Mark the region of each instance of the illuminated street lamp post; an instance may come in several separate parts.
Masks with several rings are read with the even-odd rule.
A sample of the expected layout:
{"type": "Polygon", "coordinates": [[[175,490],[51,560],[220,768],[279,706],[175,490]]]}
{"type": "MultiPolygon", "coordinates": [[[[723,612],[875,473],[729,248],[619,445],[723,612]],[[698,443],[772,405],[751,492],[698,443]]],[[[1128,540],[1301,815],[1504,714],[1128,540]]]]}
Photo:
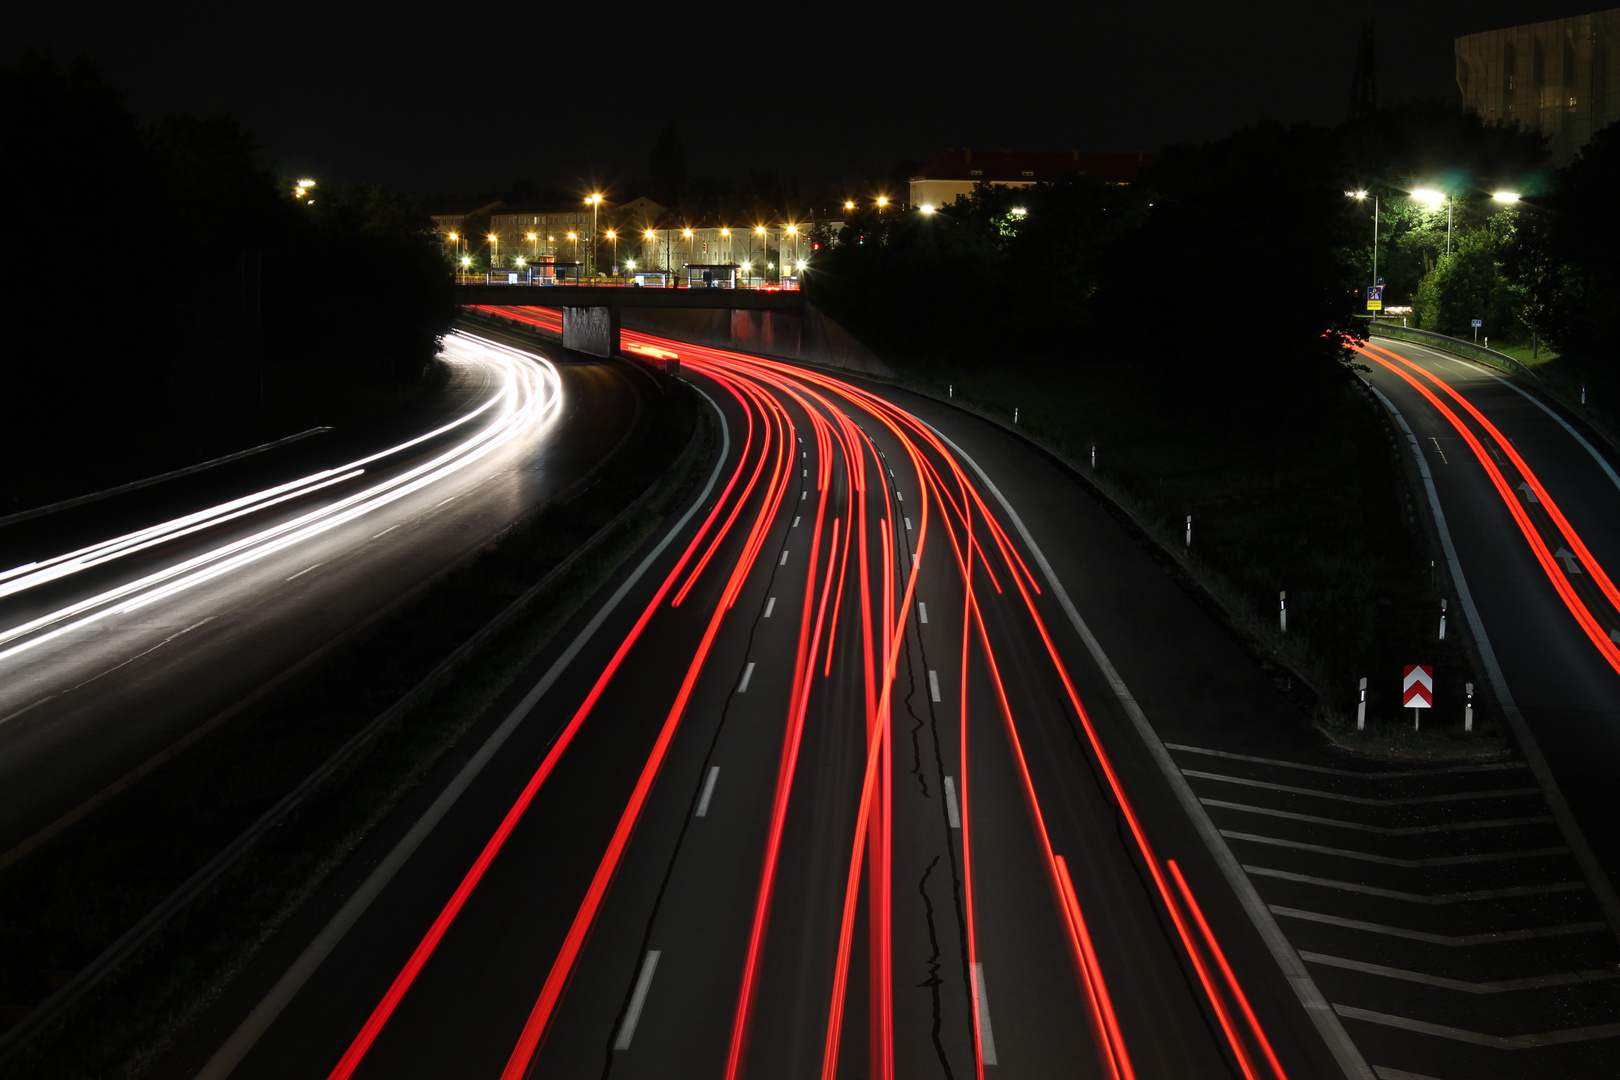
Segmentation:
{"type": "Polygon", "coordinates": [[[531,241],[532,247],[531,257],[536,260],[538,259],[538,237],[536,233],[531,232],[527,234],[527,238],[531,241]]]}
{"type": "Polygon", "coordinates": [[[491,263],[490,267],[492,270],[498,266],[498,234],[491,233],[487,236],[492,248],[491,263]]]}
{"type": "Polygon", "coordinates": [[[656,263],[657,257],[657,237],[655,231],[651,229],[647,229],[644,233],[644,237],[652,246],[652,255],[656,263]]]}
{"type": "Polygon", "coordinates": [[[732,259],[731,238],[731,230],[728,228],[723,228],[719,231],[726,242],[726,262],[730,263],[732,259]]]}
{"type": "MultiPolygon", "coordinates": [[[[1376,285],[1378,281],[1377,268],[1378,250],[1379,204],[1377,196],[1373,194],[1374,208],[1374,220],[1372,258],[1372,270],[1373,284],[1376,285]]],[[[1369,196],[1369,192],[1364,190],[1346,193],[1359,201],[1363,201],[1369,196]]]]}
{"type": "Polygon", "coordinates": [[[618,261],[617,258],[617,234],[615,230],[610,229],[606,231],[606,235],[612,242],[613,257],[612,262],[615,272],[617,272],[618,261]]]}
{"type": "Polygon", "coordinates": [[[687,239],[689,248],[687,264],[689,265],[692,261],[694,256],[693,248],[694,234],[693,230],[689,228],[685,228],[682,232],[683,238],[687,239]]]}
{"type": "Polygon", "coordinates": [[[588,272],[594,275],[596,263],[597,218],[599,206],[603,198],[600,194],[594,194],[587,198],[586,202],[592,206],[593,211],[590,256],[588,272]]]}
{"type": "Polygon", "coordinates": [[[789,235],[793,236],[794,240],[794,262],[798,263],[799,247],[799,235],[796,225],[789,225],[786,230],[789,235]]]}
{"type": "Polygon", "coordinates": [[[764,283],[768,283],[768,275],[764,275],[764,270],[769,268],[769,238],[767,226],[756,226],[755,234],[762,237],[761,241],[764,265],[762,269],[762,276],[764,279],[764,283]]]}
{"type": "Polygon", "coordinates": [[[573,250],[574,260],[577,266],[579,261],[578,244],[578,236],[576,232],[571,231],[566,234],[566,238],[573,243],[573,250]]]}

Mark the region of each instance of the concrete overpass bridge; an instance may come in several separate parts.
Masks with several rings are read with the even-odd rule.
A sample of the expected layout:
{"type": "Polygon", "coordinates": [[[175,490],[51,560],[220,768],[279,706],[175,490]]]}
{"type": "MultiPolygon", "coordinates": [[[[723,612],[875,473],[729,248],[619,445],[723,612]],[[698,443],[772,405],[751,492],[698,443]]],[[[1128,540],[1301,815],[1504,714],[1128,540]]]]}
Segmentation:
{"type": "Polygon", "coordinates": [[[456,301],[463,306],[534,306],[562,309],[564,347],[591,355],[611,357],[620,351],[623,327],[702,343],[849,366],[846,359],[860,353],[862,366],[871,353],[806,302],[801,291],[700,288],[647,288],[619,286],[459,283],[454,286],[456,301]]]}

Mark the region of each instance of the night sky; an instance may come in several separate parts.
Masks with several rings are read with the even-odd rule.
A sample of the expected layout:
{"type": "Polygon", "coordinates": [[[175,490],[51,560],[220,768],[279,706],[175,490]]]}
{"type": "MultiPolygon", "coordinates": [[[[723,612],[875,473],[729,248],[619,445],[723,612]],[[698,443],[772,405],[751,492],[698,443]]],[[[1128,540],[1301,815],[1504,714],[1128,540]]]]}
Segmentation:
{"type": "MultiPolygon", "coordinates": [[[[1043,5],[1024,3],[834,5],[756,3],[397,5],[158,3],[17,3],[0,16],[0,40],[8,63],[23,45],[94,56],[143,119],[169,112],[231,111],[250,124],[281,173],[392,185],[423,195],[497,188],[518,174],[562,190],[583,189],[644,173],[647,152],[660,129],[674,122],[687,146],[688,174],[741,177],[751,168],[776,169],[807,184],[856,182],[907,158],[926,160],[945,147],[1132,150],[1213,137],[1259,119],[1338,121],[1346,114],[1362,4],[1154,3],[1043,5]]],[[[1596,8],[1538,1],[1420,2],[1379,7],[1379,81],[1384,101],[1437,94],[1456,99],[1451,39],[1460,34],[1582,13],[1596,8]]]]}

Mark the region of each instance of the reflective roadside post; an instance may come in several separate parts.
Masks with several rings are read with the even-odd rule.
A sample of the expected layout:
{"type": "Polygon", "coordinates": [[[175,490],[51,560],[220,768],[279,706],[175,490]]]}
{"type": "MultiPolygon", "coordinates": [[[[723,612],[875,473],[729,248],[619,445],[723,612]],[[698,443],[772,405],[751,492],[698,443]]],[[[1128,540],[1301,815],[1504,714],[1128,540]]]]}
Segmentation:
{"type": "Polygon", "coordinates": [[[1473,714],[1472,699],[1474,692],[1474,684],[1470,682],[1465,684],[1467,702],[1465,706],[1465,731],[1470,732],[1473,730],[1473,714]]]}
{"type": "Polygon", "coordinates": [[[1279,592],[1280,631],[1286,634],[1287,624],[1286,590],[1279,592]]]}
{"type": "Polygon", "coordinates": [[[1362,677],[1359,681],[1359,688],[1360,698],[1357,710],[1357,731],[1364,730],[1366,715],[1366,694],[1368,681],[1366,677],[1362,677]]]}
{"type": "Polygon", "coordinates": [[[1441,611],[1440,618],[1438,639],[1442,641],[1446,639],[1446,623],[1447,599],[1442,598],[1440,602],[1441,611]]]}

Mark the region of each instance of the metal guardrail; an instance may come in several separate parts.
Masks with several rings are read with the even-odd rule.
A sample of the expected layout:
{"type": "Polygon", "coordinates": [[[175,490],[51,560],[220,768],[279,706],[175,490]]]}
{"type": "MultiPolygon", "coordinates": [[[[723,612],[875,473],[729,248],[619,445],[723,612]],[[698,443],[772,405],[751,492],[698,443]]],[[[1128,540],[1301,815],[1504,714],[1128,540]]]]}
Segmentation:
{"type": "Polygon", "coordinates": [[[1399,327],[1374,321],[1368,324],[1369,334],[1430,345],[1476,360],[1511,374],[1521,374],[1536,378],[1535,371],[1512,356],[1480,346],[1471,342],[1430,331],[1407,327],[1399,327]]]}

